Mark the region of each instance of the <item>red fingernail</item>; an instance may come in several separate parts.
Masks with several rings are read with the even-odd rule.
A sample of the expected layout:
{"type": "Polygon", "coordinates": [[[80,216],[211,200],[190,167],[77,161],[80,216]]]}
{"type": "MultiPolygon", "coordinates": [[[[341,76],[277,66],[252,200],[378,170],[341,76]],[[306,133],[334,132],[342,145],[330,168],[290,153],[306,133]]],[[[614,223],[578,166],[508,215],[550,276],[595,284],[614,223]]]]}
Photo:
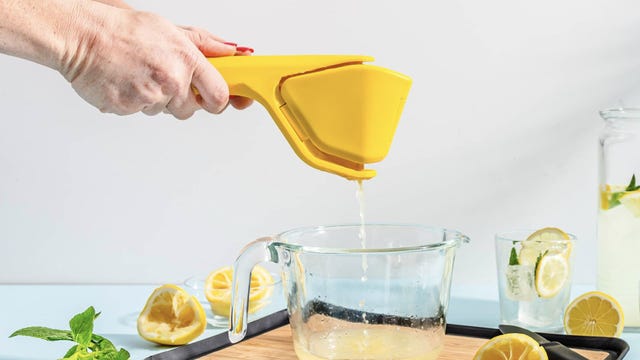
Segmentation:
{"type": "Polygon", "coordinates": [[[239,52],[249,52],[253,53],[254,51],[254,49],[249,47],[236,47],[236,50],[239,52]]]}
{"type": "Polygon", "coordinates": [[[224,44],[232,46],[237,47],[237,44],[232,42],[224,42],[224,44]]]}

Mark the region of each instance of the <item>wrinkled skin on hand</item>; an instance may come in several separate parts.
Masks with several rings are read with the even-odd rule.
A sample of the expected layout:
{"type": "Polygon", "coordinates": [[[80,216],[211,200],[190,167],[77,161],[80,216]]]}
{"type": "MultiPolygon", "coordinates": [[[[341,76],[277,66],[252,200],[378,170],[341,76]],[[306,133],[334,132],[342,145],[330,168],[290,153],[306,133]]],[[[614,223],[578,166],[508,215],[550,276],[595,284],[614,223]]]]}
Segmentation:
{"type": "MultiPolygon", "coordinates": [[[[79,34],[79,43],[72,49],[67,49],[62,59],[59,71],[72,85],[75,91],[85,100],[103,112],[125,115],[140,112],[150,115],[165,111],[180,119],[188,118],[201,108],[209,112],[217,114],[224,110],[229,102],[228,86],[217,70],[207,61],[206,57],[241,55],[236,53],[236,47],[202,29],[190,27],[179,27],[159,16],[126,8],[105,5],[95,2],[95,7],[99,7],[99,17],[86,17],[86,25],[79,34]],[[192,86],[198,90],[199,95],[195,95],[192,86]]],[[[244,108],[252,104],[250,99],[232,97],[231,104],[237,108],[244,108]]]]}

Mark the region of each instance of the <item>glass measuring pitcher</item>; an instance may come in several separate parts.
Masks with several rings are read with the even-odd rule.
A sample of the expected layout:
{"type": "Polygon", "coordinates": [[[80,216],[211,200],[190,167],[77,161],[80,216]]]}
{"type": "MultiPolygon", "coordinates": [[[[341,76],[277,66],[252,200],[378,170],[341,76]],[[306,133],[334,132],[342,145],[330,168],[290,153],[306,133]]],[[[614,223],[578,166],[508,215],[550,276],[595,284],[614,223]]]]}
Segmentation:
{"type": "Polygon", "coordinates": [[[310,227],[288,231],[272,237],[261,238],[246,246],[235,263],[232,300],[230,338],[232,342],[240,341],[246,333],[248,296],[251,270],[256,263],[270,260],[281,265],[284,290],[296,354],[302,360],[343,359],[436,359],[442,348],[445,334],[445,320],[456,248],[467,241],[468,237],[456,231],[418,225],[366,224],[310,227]]]}

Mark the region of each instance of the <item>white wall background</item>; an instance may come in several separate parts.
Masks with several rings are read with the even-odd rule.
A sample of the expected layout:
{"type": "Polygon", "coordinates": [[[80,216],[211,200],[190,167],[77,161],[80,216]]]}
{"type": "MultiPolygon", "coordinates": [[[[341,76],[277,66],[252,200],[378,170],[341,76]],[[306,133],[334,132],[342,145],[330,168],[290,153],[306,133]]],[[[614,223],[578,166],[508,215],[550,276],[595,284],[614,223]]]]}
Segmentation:
{"type": "MultiPolygon", "coordinates": [[[[458,252],[454,283],[496,283],[492,235],[499,230],[524,227],[559,226],[578,235],[576,281],[586,283],[595,280],[595,226],[597,198],[597,136],[602,124],[596,111],[613,105],[633,91],[640,79],[640,4],[633,0],[541,1],[504,0],[412,1],[342,1],[305,2],[290,0],[250,1],[131,1],[132,6],[164,15],[176,23],[201,26],[232,41],[256,48],[256,54],[352,53],[373,55],[377,64],[408,74],[415,80],[390,152],[383,162],[373,165],[380,175],[365,184],[367,221],[424,222],[463,230],[473,242],[458,252]]],[[[151,118],[144,115],[121,117],[102,114],[82,101],[58,73],[21,60],[0,55],[0,283],[63,283],[176,282],[230,263],[243,245],[256,237],[303,225],[359,221],[355,184],[309,167],[296,157],[263,108],[257,105],[243,112],[229,110],[219,117],[202,113],[183,123],[165,115],[151,118]]]]}

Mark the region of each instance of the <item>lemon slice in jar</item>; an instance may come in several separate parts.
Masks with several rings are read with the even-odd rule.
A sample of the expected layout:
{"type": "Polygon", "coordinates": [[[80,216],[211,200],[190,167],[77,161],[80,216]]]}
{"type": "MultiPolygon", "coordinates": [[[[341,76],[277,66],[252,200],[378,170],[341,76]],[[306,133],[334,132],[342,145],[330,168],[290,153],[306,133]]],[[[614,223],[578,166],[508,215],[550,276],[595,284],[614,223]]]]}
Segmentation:
{"type": "Polygon", "coordinates": [[[626,192],[619,198],[619,202],[628,210],[632,213],[634,217],[640,217],[640,191],[634,191],[632,192],[626,192]]]}

